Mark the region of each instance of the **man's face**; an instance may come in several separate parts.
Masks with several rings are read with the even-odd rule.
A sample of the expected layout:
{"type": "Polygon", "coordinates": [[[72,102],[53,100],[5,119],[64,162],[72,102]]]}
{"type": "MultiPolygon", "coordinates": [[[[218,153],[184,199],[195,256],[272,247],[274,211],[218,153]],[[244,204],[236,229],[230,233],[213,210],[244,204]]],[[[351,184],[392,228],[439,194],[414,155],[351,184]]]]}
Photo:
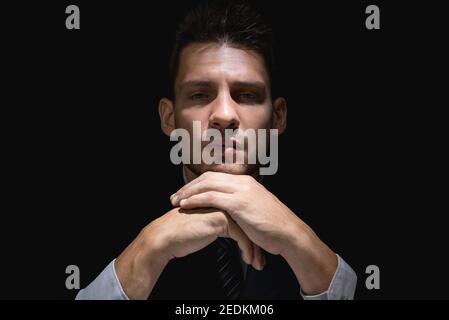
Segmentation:
{"type": "MultiPolygon", "coordinates": [[[[263,59],[257,52],[231,47],[225,44],[207,43],[194,43],[183,49],[180,56],[178,73],[175,82],[174,120],[176,128],[186,129],[193,138],[193,121],[201,121],[201,133],[210,128],[221,130],[223,138],[225,129],[241,130],[254,129],[270,129],[272,125],[273,108],[270,93],[270,82],[263,59]]],[[[236,152],[244,152],[245,164],[228,163],[218,164],[192,164],[186,166],[199,176],[206,171],[217,171],[235,174],[253,174],[258,166],[247,164],[247,148],[240,150],[231,147],[223,147],[223,155],[228,152],[233,153],[235,160],[236,152]]],[[[203,149],[209,142],[202,142],[203,149]]]]}

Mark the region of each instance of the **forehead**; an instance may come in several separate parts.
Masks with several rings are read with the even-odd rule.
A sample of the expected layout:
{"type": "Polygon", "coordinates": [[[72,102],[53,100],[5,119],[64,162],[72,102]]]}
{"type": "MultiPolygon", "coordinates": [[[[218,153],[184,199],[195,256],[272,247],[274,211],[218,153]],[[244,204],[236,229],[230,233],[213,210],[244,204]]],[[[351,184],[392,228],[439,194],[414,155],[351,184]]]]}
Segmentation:
{"type": "Polygon", "coordinates": [[[184,48],[180,54],[178,74],[176,79],[175,86],[179,86],[183,82],[195,80],[222,81],[222,80],[231,82],[234,81],[264,82],[268,85],[269,79],[263,58],[260,54],[252,50],[246,50],[230,46],[229,44],[206,43],[193,43],[184,48]]]}

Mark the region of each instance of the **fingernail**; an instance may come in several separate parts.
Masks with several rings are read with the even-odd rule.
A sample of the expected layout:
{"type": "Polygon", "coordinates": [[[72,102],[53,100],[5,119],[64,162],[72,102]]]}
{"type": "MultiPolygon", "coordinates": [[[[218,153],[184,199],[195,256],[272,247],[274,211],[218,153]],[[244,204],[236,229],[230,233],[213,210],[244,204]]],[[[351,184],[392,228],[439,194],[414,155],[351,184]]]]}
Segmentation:
{"type": "Polygon", "coordinates": [[[175,195],[171,200],[172,204],[175,205],[177,204],[178,196],[175,195]]]}

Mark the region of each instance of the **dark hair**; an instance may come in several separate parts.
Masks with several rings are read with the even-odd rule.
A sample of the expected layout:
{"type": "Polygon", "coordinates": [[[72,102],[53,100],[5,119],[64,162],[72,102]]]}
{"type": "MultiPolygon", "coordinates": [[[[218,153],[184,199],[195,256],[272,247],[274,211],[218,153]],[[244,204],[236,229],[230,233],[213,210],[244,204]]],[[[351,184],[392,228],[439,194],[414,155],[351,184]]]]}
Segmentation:
{"type": "Polygon", "coordinates": [[[191,43],[205,43],[209,42],[224,43],[247,50],[253,50],[259,53],[263,57],[270,81],[272,96],[273,98],[274,70],[274,42],[272,29],[264,20],[261,14],[254,9],[249,3],[241,1],[203,1],[188,13],[179,25],[176,34],[175,42],[170,61],[170,93],[172,98],[174,98],[174,84],[177,74],[179,66],[179,60],[181,51],[191,43]]]}

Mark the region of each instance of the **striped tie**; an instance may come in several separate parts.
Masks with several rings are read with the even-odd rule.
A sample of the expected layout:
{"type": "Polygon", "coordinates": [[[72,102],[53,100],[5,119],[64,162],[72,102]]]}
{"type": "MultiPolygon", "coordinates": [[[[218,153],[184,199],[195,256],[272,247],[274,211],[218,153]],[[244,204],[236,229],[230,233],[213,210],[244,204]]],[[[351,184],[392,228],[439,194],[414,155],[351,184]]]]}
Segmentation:
{"type": "Polygon", "coordinates": [[[240,252],[236,243],[234,240],[226,238],[219,238],[215,241],[216,253],[216,257],[218,272],[218,277],[219,285],[223,292],[223,296],[227,299],[232,300],[236,300],[239,296],[242,289],[243,281],[243,272],[240,257],[240,252]]]}

